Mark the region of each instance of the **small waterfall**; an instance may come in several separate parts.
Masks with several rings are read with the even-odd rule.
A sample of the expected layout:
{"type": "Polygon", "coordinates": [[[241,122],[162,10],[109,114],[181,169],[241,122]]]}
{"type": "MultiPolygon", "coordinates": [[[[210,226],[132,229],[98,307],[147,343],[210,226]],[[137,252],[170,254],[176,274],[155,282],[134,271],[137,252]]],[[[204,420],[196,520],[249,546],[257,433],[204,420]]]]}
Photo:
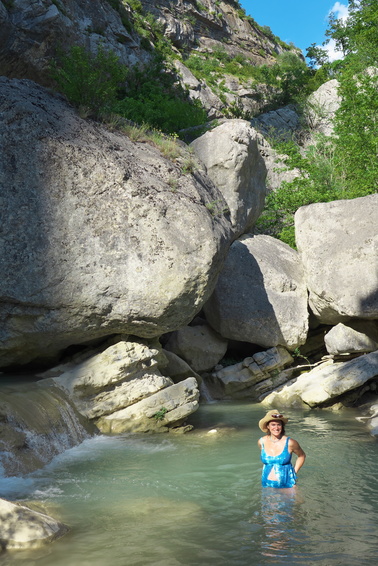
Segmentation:
{"type": "Polygon", "coordinates": [[[215,402],[211,394],[207,384],[204,377],[201,382],[201,383],[199,387],[200,395],[200,400],[205,403],[209,404],[215,402]]]}
{"type": "Polygon", "coordinates": [[[23,475],[46,465],[53,457],[78,444],[91,435],[90,428],[83,417],[78,413],[61,390],[51,386],[41,386],[34,383],[26,385],[18,386],[9,386],[0,391],[0,465],[5,476],[23,475]]]}

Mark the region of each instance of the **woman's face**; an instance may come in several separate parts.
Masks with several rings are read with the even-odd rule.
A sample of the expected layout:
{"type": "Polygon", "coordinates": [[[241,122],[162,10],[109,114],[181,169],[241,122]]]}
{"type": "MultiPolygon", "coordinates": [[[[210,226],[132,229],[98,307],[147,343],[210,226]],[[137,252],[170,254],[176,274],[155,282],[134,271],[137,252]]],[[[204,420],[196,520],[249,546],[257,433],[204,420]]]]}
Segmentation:
{"type": "Polygon", "coordinates": [[[272,420],[274,421],[270,421],[267,425],[268,431],[272,434],[277,435],[281,434],[282,430],[282,422],[279,420],[272,420]]]}

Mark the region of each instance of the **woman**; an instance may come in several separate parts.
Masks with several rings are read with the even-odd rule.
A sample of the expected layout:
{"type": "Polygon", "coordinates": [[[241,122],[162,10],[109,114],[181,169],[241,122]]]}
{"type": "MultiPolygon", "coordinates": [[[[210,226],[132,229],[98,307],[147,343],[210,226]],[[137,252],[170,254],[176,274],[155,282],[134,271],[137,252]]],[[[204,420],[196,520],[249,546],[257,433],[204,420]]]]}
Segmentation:
{"type": "Polygon", "coordinates": [[[262,487],[287,488],[291,488],[296,484],[297,478],[297,474],[305,461],[306,455],[296,440],[290,438],[285,435],[285,426],[289,419],[276,410],[271,410],[259,422],[259,428],[268,435],[259,439],[258,444],[261,451],[261,459],[264,465],[262,473],[262,487]],[[297,457],[294,468],[291,462],[292,453],[296,454],[297,457]]]}

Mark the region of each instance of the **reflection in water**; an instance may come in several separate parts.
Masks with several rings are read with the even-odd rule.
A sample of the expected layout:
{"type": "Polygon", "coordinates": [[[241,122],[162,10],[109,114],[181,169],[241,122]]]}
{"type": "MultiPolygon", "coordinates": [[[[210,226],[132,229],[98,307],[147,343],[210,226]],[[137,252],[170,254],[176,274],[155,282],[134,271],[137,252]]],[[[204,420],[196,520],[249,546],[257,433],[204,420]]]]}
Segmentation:
{"type": "Polygon", "coordinates": [[[289,557],[293,550],[293,545],[299,537],[299,533],[295,529],[295,512],[296,508],[301,502],[301,497],[297,487],[285,489],[264,488],[262,491],[261,502],[261,516],[264,526],[263,535],[261,539],[261,553],[262,557],[273,559],[268,562],[272,564],[276,563],[281,564],[284,557],[289,557]]]}

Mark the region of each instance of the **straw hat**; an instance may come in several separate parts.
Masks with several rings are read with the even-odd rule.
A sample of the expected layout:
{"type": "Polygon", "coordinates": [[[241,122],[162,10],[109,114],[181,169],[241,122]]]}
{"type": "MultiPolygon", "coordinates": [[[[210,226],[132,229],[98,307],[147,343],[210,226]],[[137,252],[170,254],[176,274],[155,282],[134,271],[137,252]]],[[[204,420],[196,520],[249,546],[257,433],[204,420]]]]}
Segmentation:
{"type": "Polygon", "coordinates": [[[287,424],[288,420],[290,420],[277,410],[275,409],[271,409],[273,410],[268,411],[264,418],[259,421],[259,428],[264,432],[268,432],[267,424],[271,421],[274,420],[280,420],[284,425],[287,424]]]}

